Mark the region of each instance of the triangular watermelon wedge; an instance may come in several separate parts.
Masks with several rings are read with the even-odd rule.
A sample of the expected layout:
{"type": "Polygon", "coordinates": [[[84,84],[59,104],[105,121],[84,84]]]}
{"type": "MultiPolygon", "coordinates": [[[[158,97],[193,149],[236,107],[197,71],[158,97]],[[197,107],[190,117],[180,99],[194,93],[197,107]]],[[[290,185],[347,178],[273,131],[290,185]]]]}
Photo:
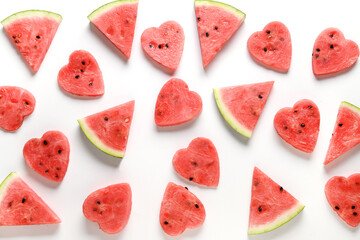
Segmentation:
{"type": "Polygon", "coordinates": [[[360,143],[360,108],[359,108],[343,100],[340,105],[333,133],[324,163],[326,165],[334,160],[346,152],[360,143]]]}
{"type": "Polygon", "coordinates": [[[58,27],[62,20],[61,15],[51,12],[40,10],[28,10],[12,14],[1,22],[9,36],[34,72],[38,71],[43,60],[57,31],[58,27]]]}
{"type": "Polygon", "coordinates": [[[45,224],[54,224],[62,222],[60,219],[38,195],[21,179],[17,173],[11,172],[7,177],[0,185],[0,226],[30,225],[45,224]]]}
{"type": "Polygon", "coordinates": [[[274,83],[273,81],[268,81],[270,82],[265,82],[235,86],[219,88],[215,88],[213,89],[216,102],[219,109],[224,118],[228,123],[234,129],[245,137],[250,138],[264,107],[271,90],[274,83]]]}
{"type": "Polygon", "coordinates": [[[88,17],[89,20],[128,58],[130,58],[131,53],[134,34],[136,22],[138,5],[138,0],[120,0],[111,2],[100,7],[91,13],[88,17]]]}
{"type": "Polygon", "coordinates": [[[259,234],[271,231],[281,226],[289,221],[302,211],[305,206],[296,199],[282,187],[275,182],[259,169],[255,166],[253,173],[251,200],[248,234],[252,235],[259,234]]]}
{"type": "Polygon", "coordinates": [[[203,67],[205,68],[213,58],[220,50],[223,46],[232,36],[243,22],[246,16],[243,12],[229,5],[219,2],[207,0],[195,0],[195,10],[202,57],[203,67]]]}
{"type": "Polygon", "coordinates": [[[128,137],[133,116],[135,101],[131,101],[94,114],[78,120],[80,126],[84,133],[91,142],[98,148],[104,152],[115,157],[123,157],[126,149],[128,137]]]}

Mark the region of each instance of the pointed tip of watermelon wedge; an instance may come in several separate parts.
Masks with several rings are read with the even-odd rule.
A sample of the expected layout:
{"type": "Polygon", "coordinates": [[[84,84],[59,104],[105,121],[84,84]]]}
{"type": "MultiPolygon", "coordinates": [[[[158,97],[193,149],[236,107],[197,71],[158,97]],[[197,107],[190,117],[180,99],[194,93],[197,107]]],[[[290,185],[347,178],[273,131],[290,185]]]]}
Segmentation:
{"type": "Polygon", "coordinates": [[[42,10],[27,10],[19,12],[18,12],[11,15],[1,21],[2,25],[5,26],[9,24],[15,20],[21,19],[27,17],[32,17],[36,16],[37,17],[39,16],[43,17],[47,17],[55,20],[59,22],[59,24],[62,20],[62,16],[59,14],[53,12],[42,10]]]}
{"type": "Polygon", "coordinates": [[[232,6],[221,2],[208,0],[196,0],[194,1],[195,5],[196,8],[196,6],[207,5],[219,7],[223,9],[233,13],[240,19],[244,19],[246,18],[246,14],[238,9],[232,6]]]}
{"type": "Polygon", "coordinates": [[[87,16],[87,18],[91,21],[92,21],[97,17],[106,12],[114,7],[122,4],[137,3],[140,1],[138,0],[116,0],[118,1],[113,1],[109,3],[103,5],[96,9],[87,16]]]}
{"type": "MultiPolygon", "coordinates": [[[[0,197],[2,194],[3,192],[11,181],[14,179],[19,177],[19,175],[15,172],[11,172],[2,182],[0,185],[0,197]]],[[[0,198],[1,200],[1,197],[0,198]]]]}

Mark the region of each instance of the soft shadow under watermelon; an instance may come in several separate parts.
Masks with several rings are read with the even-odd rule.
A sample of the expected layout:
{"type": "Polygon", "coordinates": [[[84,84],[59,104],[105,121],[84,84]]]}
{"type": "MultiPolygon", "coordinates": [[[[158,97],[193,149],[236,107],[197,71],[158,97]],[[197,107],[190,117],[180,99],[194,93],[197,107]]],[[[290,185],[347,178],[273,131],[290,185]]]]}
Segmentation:
{"type": "Polygon", "coordinates": [[[200,117],[198,115],[196,118],[184,123],[172,126],[164,126],[162,127],[155,125],[157,131],[160,132],[167,132],[178,131],[186,129],[191,127],[191,125],[195,124],[196,120],[200,117]]]}
{"type": "Polygon", "coordinates": [[[322,80],[331,78],[335,78],[341,75],[345,74],[350,71],[355,67],[356,63],[354,64],[348,68],[345,69],[335,73],[325,75],[317,76],[314,75],[317,80],[322,80]]]}
{"type": "Polygon", "coordinates": [[[122,232],[126,231],[126,226],[120,233],[114,234],[108,234],[104,232],[100,229],[98,224],[97,222],[93,222],[89,220],[84,217],[84,219],[83,217],[85,223],[87,232],[92,235],[96,236],[96,239],[107,240],[124,239],[122,232]]]}
{"type": "Polygon", "coordinates": [[[70,93],[61,88],[59,84],[58,83],[58,88],[60,89],[62,93],[69,97],[76,99],[83,100],[92,100],[101,98],[104,95],[98,96],[92,96],[94,97],[88,96],[81,96],[73,94],[70,93]]]}
{"type": "Polygon", "coordinates": [[[91,154],[93,156],[100,161],[101,161],[108,165],[116,167],[119,167],[122,160],[122,158],[115,157],[108,154],[104,152],[99,149],[89,141],[89,140],[85,135],[79,126],[78,132],[81,136],[80,137],[83,143],[91,154]]]}
{"type": "MultiPolygon", "coordinates": [[[[360,144],[352,148],[339,157],[328,164],[324,166],[325,171],[328,173],[332,171],[333,169],[337,169],[338,165],[340,165],[344,163],[342,162],[349,161],[358,161],[359,157],[355,157],[358,156],[360,156],[360,144]]],[[[323,164],[326,154],[326,152],[323,156],[322,162],[323,164]]]]}
{"type": "Polygon", "coordinates": [[[51,238],[50,235],[55,235],[59,227],[59,224],[48,224],[46,225],[37,225],[17,226],[1,226],[0,231],[0,238],[6,239],[17,238],[22,236],[25,237],[29,238],[34,237],[35,240],[37,235],[39,238],[40,236],[44,236],[49,235],[49,238],[51,238]]]}
{"type": "MultiPolygon", "coordinates": [[[[159,231],[161,231],[161,235],[163,236],[163,239],[169,240],[180,239],[196,239],[196,236],[198,236],[200,232],[201,230],[202,232],[203,225],[198,227],[199,228],[191,229],[186,229],[181,235],[177,236],[170,236],[165,233],[161,227],[159,222],[159,231]]],[[[206,223],[206,218],[205,221],[206,223]]]]}

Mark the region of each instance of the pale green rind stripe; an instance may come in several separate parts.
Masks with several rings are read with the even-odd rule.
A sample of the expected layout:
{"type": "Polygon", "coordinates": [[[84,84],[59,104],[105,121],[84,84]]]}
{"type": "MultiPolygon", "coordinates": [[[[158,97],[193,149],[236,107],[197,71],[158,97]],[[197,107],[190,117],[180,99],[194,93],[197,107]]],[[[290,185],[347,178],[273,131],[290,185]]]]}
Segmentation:
{"type": "Polygon", "coordinates": [[[11,15],[1,21],[2,25],[4,26],[12,22],[12,21],[26,17],[35,17],[33,16],[40,17],[46,17],[51,18],[59,22],[63,21],[62,20],[62,16],[59,14],[47,11],[41,10],[25,10],[27,11],[22,11],[11,15]]]}
{"type": "Polygon", "coordinates": [[[124,155],[124,153],[123,151],[119,151],[109,147],[103,144],[102,142],[88,126],[86,123],[84,118],[82,119],[77,120],[81,128],[86,136],[97,148],[106,153],[112,156],[117,157],[121,157],[121,159],[124,155]]]}
{"type": "Polygon", "coordinates": [[[249,235],[253,235],[265,233],[273,230],[283,225],[288,222],[296,216],[303,210],[305,206],[299,202],[297,205],[282,215],[277,218],[277,220],[273,221],[273,222],[266,225],[263,225],[251,228],[248,229],[248,233],[249,235]]]}
{"type": "Polygon", "coordinates": [[[1,198],[3,192],[4,192],[9,183],[14,179],[19,177],[19,175],[15,172],[11,172],[3,181],[0,186],[0,202],[2,198],[2,196],[1,198]]]}
{"type": "Polygon", "coordinates": [[[345,107],[350,109],[355,112],[359,115],[360,115],[360,108],[348,102],[344,101],[342,101],[340,105],[341,107],[345,107]]]}
{"type": "Polygon", "coordinates": [[[221,2],[205,0],[195,0],[195,7],[198,6],[203,5],[214,6],[219,7],[230,12],[231,12],[238,16],[237,17],[242,19],[246,17],[246,14],[238,9],[232,6],[221,2]]]}
{"type": "Polygon", "coordinates": [[[88,19],[91,21],[98,16],[116,6],[124,4],[133,3],[138,3],[138,0],[117,0],[119,1],[114,1],[101,6],[88,15],[88,19]]]}
{"type": "Polygon", "coordinates": [[[221,93],[221,88],[214,88],[213,90],[216,102],[221,114],[230,126],[245,137],[250,138],[253,132],[247,129],[239,123],[236,119],[231,113],[225,105],[222,100],[221,93]]]}

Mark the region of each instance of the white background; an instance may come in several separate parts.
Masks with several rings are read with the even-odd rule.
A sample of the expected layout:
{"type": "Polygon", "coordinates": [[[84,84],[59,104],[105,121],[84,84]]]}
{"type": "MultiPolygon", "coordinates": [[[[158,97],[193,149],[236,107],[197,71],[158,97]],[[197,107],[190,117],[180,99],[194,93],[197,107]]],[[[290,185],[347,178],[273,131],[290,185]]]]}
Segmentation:
{"type": "Polygon", "coordinates": [[[192,239],[202,240],[239,239],[261,240],[268,239],[360,239],[360,231],[356,228],[348,227],[329,206],[324,193],[324,185],[329,178],[336,175],[347,176],[360,170],[360,152],[358,146],[325,168],[323,163],[340,103],[343,99],[360,107],[359,86],[360,70],[358,62],[349,72],[328,79],[318,80],[312,75],[311,58],[313,44],[318,34],[327,27],[337,27],[350,39],[360,44],[360,29],[357,1],[319,0],[315,1],[261,0],[227,0],[227,2],[245,12],[247,16],[239,30],[210,64],[207,69],[203,71],[193,3],[193,0],[140,0],[131,60],[126,61],[118,50],[93,27],[89,23],[86,15],[109,1],[105,0],[95,1],[84,0],[68,1],[26,0],[8,1],[2,0],[0,4],[0,20],[17,11],[32,9],[41,9],[55,12],[63,15],[63,20],[39,72],[33,75],[3,30],[0,34],[0,85],[13,85],[25,88],[35,95],[37,103],[34,113],[26,119],[22,127],[13,134],[0,130],[0,179],[4,179],[11,171],[17,171],[28,184],[37,192],[62,219],[62,223],[58,225],[36,226],[0,227],[0,238],[11,239],[192,239]],[[199,92],[203,101],[203,111],[195,121],[173,128],[157,128],[154,122],[154,108],[158,92],[164,83],[172,77],[151,63],[141,48],[140,35],[146,28],[159,25],[168,20],[175,20],[183,26],[185,34],[185,44],[182,60],[174,76],[186,80],[191,90],[199,92]],[[272,232],[256,236],[248,236],[247,231],[252,173],[253,166],[257,166],[306,205],[305,209],[287,224],[272,232]],[[247,142],[225,122],[218,111],[211,88],[267,81],[276,81],[251,139],[247,142]],[[77,119],[133,99],[136,101],[135,110],[125,157],[121,160],[103,153],[89,142],[78,126],[77,119]],[[108,235],[99,230],[97,224],[89,221],[82,215],[82,204],[87,195],[99,188],[119,182],[127,182],[131,185],[133,194],[132,212],[127,226],[120,234],[108,235]],[[273,117],[279,109],[293,104],[303,98],[311,99],[318,105],[321,115],[320,133],[315,151],[311,154],[305,154],[294,149],[279,138],[273,127],[273,117]],[[188,186],[205,205],[207,216],[203,226],[195,230],[186,230],[182,236],[172,238],[163,233],[158,220],[160,205],[165,187],[169,181],[188,186]],[[176,175],[171,162],[173,154],[179,149],[186,147],[192,139],[200,136],[210,138],[217,148],[220,159],[221,174],[219,186],[215,189],[207,189],[190,184],[176,175]],[[22,149],[26,141],[34,137],[39,137],[48,130],[59,130],[66,134],[70,142],[71,148],[69,168],[63,182],[58,184],[43,178],[28,167],[23,158],[22,149]],[[262,29],[269,21],[280,20],[290,29],[293,46],[291,69],[287,74],[277,73],[259,66],[249,56],[246,46],[247,39],[254,32],[262,29]],[[67,63],[69,55],[76,49],[83,49],[92,53],[99,63],[105,82],[105,95],[96,99],[82,99],[66,95],[57,85],[57,74],[60,68],[67,63]]]}

